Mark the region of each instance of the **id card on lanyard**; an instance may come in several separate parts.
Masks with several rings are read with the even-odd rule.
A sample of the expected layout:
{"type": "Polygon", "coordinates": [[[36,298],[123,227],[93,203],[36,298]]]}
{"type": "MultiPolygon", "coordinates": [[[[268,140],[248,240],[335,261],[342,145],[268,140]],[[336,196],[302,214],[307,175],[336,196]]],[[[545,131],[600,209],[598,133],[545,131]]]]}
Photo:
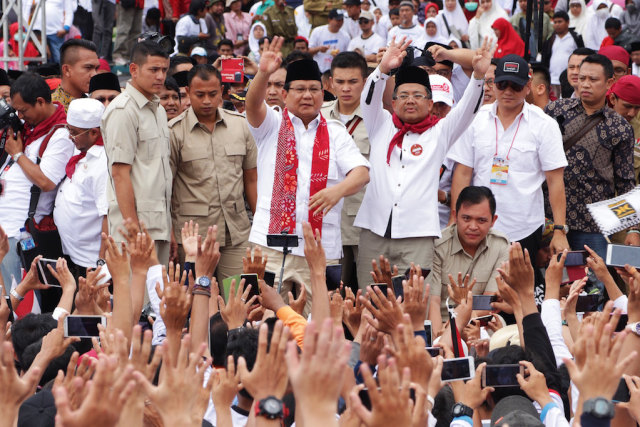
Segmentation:
{"type": "Polygon", "coordinates": [[[508,180],[509,162],[509,156],[519,129],[520,124],[523,115],[521,113],[517,127],[507,154],[506,159],[498,155],[498,131],[497,118],[494,118],[496,134],[496,148],[493,159],[490,176],[490,184],[499,185],[507,185],[508,180]]]}

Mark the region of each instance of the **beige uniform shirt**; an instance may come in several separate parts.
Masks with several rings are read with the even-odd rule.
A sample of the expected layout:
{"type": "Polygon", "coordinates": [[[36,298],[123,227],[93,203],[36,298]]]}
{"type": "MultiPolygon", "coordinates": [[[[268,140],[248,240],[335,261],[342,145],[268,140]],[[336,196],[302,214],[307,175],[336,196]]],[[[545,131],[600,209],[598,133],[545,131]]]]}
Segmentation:
{"type": "MultiPolygon", "coordinates": [[[[366,186],[357,193],[344,198],[344,202],[341,214],[341,228],[342,242],[343,246],[357,246],[359,243],[360,228],[353,225],[355,219],[365,194],[366,186]]],[[[363,121],[361,119],[354,130],[355,119],[363,117],[359,106],[355,111],[351,119],[345,124],[361,154],[368,160],[369,158],[370,146],[366,129],[363,121]]],[[[342,123],[341,117],[338,108],[338,100],[324,103],[322,107],[321,112],[326,119],[333,119],[342,123]]]]}
{"type": "Polygon", "coordinates": [[[450,282],[448,277],[450,273],[456,281],[459,271],[464,275],[469,274],[471,282],[475,277],[476,283],[472,291],[474,295],[480,295],[489,292],[493,293],[497,292],[497,284],[495,280],[496,270],[503,262],[508,260],[509,241],[507,237],[501,233],[492,229],[476,251],[475,256],[471,256],[464,251],[458,236],[457,225],[454,224],[442,230],[442,237],[435,241],[435,246],[432,270],[426,280],[430,285],[430,295],[440,295],[443,319],[447,319],[446,300],[448,293],[447,286],[450,282]]]}
{"type": "Polygon", "coordinates": [[[251,226],[245,207],[243,171],[257,167],[257,148],[254,140],[248,129],[246,118],[240,114],[218,108],[217,121],[213,133],[199,123],[193,109],[189,109],[169,122],[171,150],[171,169],[174,175],[173,186],[173,197],[171,201],[174,235],[177,242],[181,244],[181,229],[185,222],[192,220],[199,225],[200,234],[205,235],[209,226],[218,225],[217,239],[221,246],[230,243],[225,240],[225,228],[233,246],[245,243],[248,239],[251,226]]]}
{"type": "Polygon", "coordinates": [[[161,107],[157,95],[150,101],[128,82],[125,90],[108,105],[102,118],[101,128],[108,160],[110,180],[107,186],[109,233],[117,239],[123,240],[117,231],[123,220],[116,198],[112,173],[113,163],[131,164],[131,179],[135,196],[136,209],[139,221],[144,222],[152,238],[157,241],[170,241],[170,209],[172,175],[169,163],[169,134],[165,110],[161,107]]]}

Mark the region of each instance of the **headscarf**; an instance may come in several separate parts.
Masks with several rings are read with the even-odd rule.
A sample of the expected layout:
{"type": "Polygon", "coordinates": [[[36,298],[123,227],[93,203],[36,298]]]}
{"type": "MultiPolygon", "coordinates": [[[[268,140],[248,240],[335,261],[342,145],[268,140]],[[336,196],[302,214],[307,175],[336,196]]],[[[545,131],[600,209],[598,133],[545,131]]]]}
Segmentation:
{"type": "Polygon", "coordinates": [[[444,22],[444,18],[446,18],[447,24],[452,31],[454,27],[459,31],[461,35],[468,34],[468,28],[469,24],[466,18],[460,3],[456,0],[454,12],[449,11],[445,5],[437,17],[440,22],[439,29],[441,33],[447,37],[451,36],[450,35],[444,22]]]}
{"type": "Polygon", "coordinates": [[[515,54],[520,56],[524,56],[524,43],[509,21],[503,18],[498,18],[491,27],[500,31],[500,36],[497,43],[497,48],[494,55],[495,58],[500,58],[509,54],[515,54]]]}
{"type": "Polygon", "coordinates": [[[451,41],[452,42],[455,42],[457,46],[457,48],[462,48],[463,46],[461,40],[453,36],[450,36],[447,40],[446,44],[450,46],[451,41]]]}
{"type": "Polygon", "coordinates": [[[572,13],[569,6],[570,27],[574,28],[577,33],[584,36],[591,17],[594,13],[592,9],[587,7],[584,0],[570,0],[569,5],[572,3],[579,2],[581,6],[581,14],[575,17],[572,13]]]}
{"type": "Polygon", "coordinates": [[[447,38],[443,37],[440,32],[439,23],[437,19],[432,17],[433,18],[427,18],[424,23],[424,27],[425,31],[424,37],[425,43],[432,42],[447,44],[447,38]],[[432,22],[436,27],[436,35],[432,37],[427,34],[426,29],[428,23],[432,22]]]}
{"type": "Polygon", "coordinates": [[[262,22],[258,21],[251,26],[249,33],[249,42],[248,40],[250,50],[258,62],[260,58],[259,45],[259,39],[256,39],[253,33],[255,27],[258,26],[262,27],[264,34],[263,38],[268,36],[266,26],[262,22]]]}
{"type": "Polygon", "coordinates": [[[605,22],[610,16],[608,0],[599,0],[594,2],[592,6],[593,13],[589,21],[588,26],[585,31],[587,33],[582,35],[585,43],[585,47],[597,50],[599,49],[602,42],[608,35],[608,34],[605,28],[605,22]],[[598,13],[598,8],[601,4],[607,7],[600,9],[604,12],[601,14],[598,13]]]}
{"type": "Polygon", "coordinates": [[[495,40],[495,34],[493,31],[492,26],[496,19],[501,18],[508,18],[506,11],[498,5],[498,0],[492,0],[491,8],[479,17],[477,15],[470,21],[469,30],[471,49],[478,49],[481,45],[484,37],[488,37],[491,40],[495,40]]]}

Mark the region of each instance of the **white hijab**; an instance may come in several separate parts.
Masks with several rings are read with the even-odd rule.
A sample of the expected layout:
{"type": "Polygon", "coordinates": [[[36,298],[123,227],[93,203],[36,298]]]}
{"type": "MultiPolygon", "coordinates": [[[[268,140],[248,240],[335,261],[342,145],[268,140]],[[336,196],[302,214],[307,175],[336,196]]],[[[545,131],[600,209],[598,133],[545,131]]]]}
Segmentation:
{"type": "Polygon", "coordinates": [[[468,33],[468,26],[469,24],[465,16],[460,3],[456,0],[455,5],[455,9],[451,12],[447,9],[445,4],[437,17],[439,21],[439,29],[440,33],[447,37],[450,35],[444,23],[444,19],[445,17],[449,28],[453,31],[453,26],[463,35],[468,33]]]}
{"type": "Polygon", "coordinates": [[[443,44],[447,44],[447,38],[442,36],[440,32],[440,27],[441,23],[435,17],[430,17],[425,20],[424,25],[425,32],[424,37],[425,44],[429,42],[434,42],[443,44]],[[436,27],[436,35],[432,37],[427,34],[426,29],[428,23],[432,22],[436,27]]]}
{"type": "Polygon", "coordinates": [[[478,49],[481,45],[485,37],[488,37],[490,41],[495,41],[496,38],[492,26],[496,19],[502,18],[509,19],[505,10],[498,4],[498,0],[492,0],[491,9],[483,13],[479,18],[476,16],[469,22],[469,32],[471,47],[473,49],[478,49]]]}
{"type": "Polygon", "coordinates": [[[594,13],[592,9],[587,7],[584,0],[570,0],[569,6],[572,2],[579,1],[582,7],[580,15],[575,16],[571,13],[570,6],[569,9],[570,23],[570,27],[573,27],[578,34],[584,35],[588,25],[591,17],[594,13]]]}
{"type": "Polygon", "coordinates": [[[255,27],[258,26],[262,27],[264,34],[263,38],[268,36],[266,26],[262,22],[258,21],[251,26],[249,33],[249,46],[251,51],[255,57],[258,62],[260,58],[259,45],[259,39],[255,38],[253,32],[255,27]]]}
{"type": "Polygon", "coordinates": [[[590,19],[586,32],[590,33],[584,38],[585,46],[593,49],[598,50],[604,38],[608,36],[608,34],[605,28],[605,22],[610,16],[609,8],[610,4],[607,0],[600,0],[594,2],[590,8],[594,11],[590,19]],[[605,12],[601,15],[598,12],[598,8],[601,4],[607,7],[600,9],[605,12]]]}

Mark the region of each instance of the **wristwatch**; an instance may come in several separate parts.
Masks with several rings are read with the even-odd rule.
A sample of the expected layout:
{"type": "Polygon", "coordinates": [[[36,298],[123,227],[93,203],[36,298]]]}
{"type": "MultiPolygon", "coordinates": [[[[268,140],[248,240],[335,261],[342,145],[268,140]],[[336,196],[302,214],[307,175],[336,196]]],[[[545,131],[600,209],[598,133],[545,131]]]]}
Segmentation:
{"type": "Polygon", "coordinates": [[[24,152],[19,152],[12,156],[11,156],[14,163],[17,163],[20,157],[24,155],[24,152]]]}
{"type": "Polygon", "coordinates": [[[200,295],[211,296],[211,279],[206,276],[201,276],[196,279],[194,287],[192,291],[192,295],[200,295]]]}
{"type": "Polygon", "coordinates": [[[277,398],[273,396],[269,396],[260,400],[255,410],[256,416],[263,416],[270,420],[281,419],[288,415],[288,411],[284,404],[282,400],[277,398]]]}
{"type": "Polygon", "coordinates": [[[596,398],[590,399],[584,402],[583,409],[583,413],[589,414],[596,418],[601,419],[611,419],[615,416],[615,411],[613,403],[609,400],[602,397],[598,397],[596,398]]]}
{"type": "Polygon", "coordinates": [[[12,296],[18,300],[19,301],[20,301],[24,300],[24,296],[22,296],[17,292],[15,288],[13,289],[11,289],[10,294],[12,296]]]}
{"type": "Polygon", "coordinates": [[[453,406],[452,410],[452,414],[454,418],[460,417],[463,416],[473,417],[473,412],[474,412],[472,408],[462,403],[458,402],[453,406]]]}
{"type": "Polygon", "coordinates": [[[625,329],[626,329],[639,336],[640,336],[640,322],[634,322],[626,325],[625,329]]]}
{"type": "Polygon", "coordinates": [[[106,261],[104,259],[100,258],[96,261],[96,267],[98,267],[106,265],[106,261]]]}
{"type": "Polygon", "coordinates": [[[553,226],[553,230],[561,230],[565,235],[568,234],[569,230],[569,229],[568,225],[557,225],[557,224],[553,226]]]}

